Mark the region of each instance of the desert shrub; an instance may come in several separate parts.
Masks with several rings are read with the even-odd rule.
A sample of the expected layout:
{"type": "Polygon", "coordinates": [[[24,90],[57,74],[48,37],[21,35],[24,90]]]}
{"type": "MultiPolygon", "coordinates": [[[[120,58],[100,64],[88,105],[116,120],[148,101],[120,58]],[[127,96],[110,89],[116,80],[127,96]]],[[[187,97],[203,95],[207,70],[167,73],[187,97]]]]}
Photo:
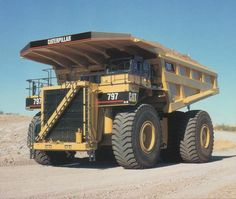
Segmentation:
{"type": "Polygon", "coordinates": [[[236,132],[236,126],[227,125],[223,124],[219,124],[221,125],[217,125],[213,128],[216,130],[229,131],[231,131],[236,132]]]}

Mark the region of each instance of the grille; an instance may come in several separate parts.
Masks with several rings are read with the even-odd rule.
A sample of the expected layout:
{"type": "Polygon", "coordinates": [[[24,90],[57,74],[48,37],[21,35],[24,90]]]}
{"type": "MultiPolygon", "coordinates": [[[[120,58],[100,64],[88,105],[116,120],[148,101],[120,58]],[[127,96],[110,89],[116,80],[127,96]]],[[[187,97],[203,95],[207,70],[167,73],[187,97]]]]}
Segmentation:
{"type": "MultiPolygon", "coordinates": [[[[46,140],[50,140],[57,141],[57,140],[67,142],[74,142],[76,141],[76,137],[75,133],[77,132],[78,128],[82,129],[83,125],[83,89],[80,89],[67,107],[61,116],[50,131],[49,132],[46,137],[46,140]]],[[[46,122],[64,97],[68,91],[68,89],[59,89],[57,90],[51,90],[45,91],[44,96],[44,122],[46,122]]]]}

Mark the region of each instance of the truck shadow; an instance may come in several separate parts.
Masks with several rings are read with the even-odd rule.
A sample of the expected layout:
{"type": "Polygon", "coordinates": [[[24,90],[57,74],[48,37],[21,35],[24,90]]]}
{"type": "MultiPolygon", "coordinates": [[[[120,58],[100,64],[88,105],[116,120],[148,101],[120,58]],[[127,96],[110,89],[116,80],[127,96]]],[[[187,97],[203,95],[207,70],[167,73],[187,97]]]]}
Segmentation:
{"type": "MultiPolygon", "coordinates": [[[[203,163],[206,164],[214,162],[223,160],[229,158],[236,157],[236,155],[213,155],[211,160],[209,162],[203,163]]],[[[183,163],[186,164],[200,164],[198,163],[193,163],[177,162],[169,162],[161,161],[160,164],[159,163],[157,167],[162,167],[175,165],[183,163]]]]}
{"type": "MultiPolygon", "coordinates": [[[[100,161],[90,162],[88,158],[77,158],[71,163],[58,166],[56,167],[71,168],[76,168],[95,169],[109,169],[113,168],[120,167],[116,162],[112,161],[100,161]]],[[[177,165],[183,163],[181,162],[167,162],[160,160],[158,164],[153,168],[159,168],[171,166],[177,165]]],[[[223,160],[224,159],[235,157],[236,157],[236,155],[228,155],[230,156],[224,155],[220,156],[214,155],[216,156],[213,156],[211,161],[207,163],[210,163],[223,160]]],[[[190,162],[189,164],[191,164],[190,162]]]]}
{"type": "Polygon", "coordinates": [[[115,162],[113,161],[97,161],[93,162],[89,161],[89,158],[76,158],[72,163],[58,166],[59,167],[77,168],[96,169],[106,169],[118,167],[120,166],[115,162]]]}
{"type": "MultiPolygon", "coordinates": [[[[236,157],[236,155],[214,155],[210,161],[203,164],[207,164],[223,160],[229,158],[236,157]]],[[[176,162],[168,162],[162,161],[156,166],[159,167],[164,167],[171,166],[183,163],[184,164],[200,164],[198,163],[192,163],[176,162]]]]}
{"type": "Polygon", "coordinates": [[[220,161],[224,159],[235,157],[236,157],[236,155],[227,155],[229,156],[225,155],[219,156],[215,155],[217,156],[213,156],[211,162],[220,161]]]}

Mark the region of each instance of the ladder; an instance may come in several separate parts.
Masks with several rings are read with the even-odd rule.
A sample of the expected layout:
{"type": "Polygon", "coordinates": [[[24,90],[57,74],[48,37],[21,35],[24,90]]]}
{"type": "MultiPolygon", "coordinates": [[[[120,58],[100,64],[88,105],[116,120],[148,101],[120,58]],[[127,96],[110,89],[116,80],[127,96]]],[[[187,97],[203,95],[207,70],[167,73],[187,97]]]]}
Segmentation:
{"type": "Polygon", "coordinates": [[[96,160],[95,155],[95,150],[93,150],[94,146],[94,145],[96,142],[96,140],[93,134],[92,129],[91,112],[91,105],[90,92],[89,87],[85,88],[84,89],[84,115],[84,136],[86,141],[92,149],[88,151],[89,157],[89,161],[94,161],[96,160]]]}
{"type": "Polygon", "coordinates": [[[54,125],[60,117],[66,108],[70,103],[78,91],[79,90],[78,81],[74,82],[73,82],[66,85],[66,88],[70,88],[66,95],[65,96],[59,104],[53,113],[48,120],[43,126],[40,131],[37,137],[36,136],[36,141],[42,140],[46,136],[49,131],[54,125]]]}

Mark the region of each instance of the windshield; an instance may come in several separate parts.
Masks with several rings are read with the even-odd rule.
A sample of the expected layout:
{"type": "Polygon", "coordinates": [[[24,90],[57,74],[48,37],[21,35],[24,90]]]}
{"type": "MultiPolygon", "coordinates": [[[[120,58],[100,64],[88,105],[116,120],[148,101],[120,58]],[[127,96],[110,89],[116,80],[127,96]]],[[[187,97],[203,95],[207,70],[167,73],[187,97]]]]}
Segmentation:
{"type": "Polygon", "coordinates": [[[109,63],[107,69],[108,67],[108,71],[109,73],[120,72],[128,72],[130,69],[130,61],[131,63],[130,59],[126,59],[128,60],[114,60],[109,63]]]}

